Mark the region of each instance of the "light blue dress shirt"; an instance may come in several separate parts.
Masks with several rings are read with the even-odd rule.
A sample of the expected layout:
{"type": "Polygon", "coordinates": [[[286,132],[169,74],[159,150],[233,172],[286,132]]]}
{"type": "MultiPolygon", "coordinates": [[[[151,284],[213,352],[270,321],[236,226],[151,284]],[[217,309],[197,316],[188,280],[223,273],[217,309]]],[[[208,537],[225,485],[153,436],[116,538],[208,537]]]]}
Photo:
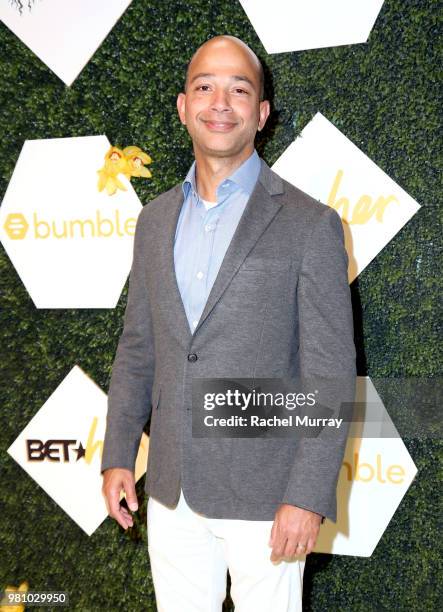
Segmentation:
{"type": "Polygon", "coordinates": [[[187,317],[191,332],[196,328],[230,242],[260,173],[261,161],[255,149],[253,154],[231,175],[218,186],[216,193],[217,203],[207,210],[197,191],[194,161],[182,185],[184,196],[184,200],[177,224],[174,245],[174,263],[177,282],[187,317]]]}

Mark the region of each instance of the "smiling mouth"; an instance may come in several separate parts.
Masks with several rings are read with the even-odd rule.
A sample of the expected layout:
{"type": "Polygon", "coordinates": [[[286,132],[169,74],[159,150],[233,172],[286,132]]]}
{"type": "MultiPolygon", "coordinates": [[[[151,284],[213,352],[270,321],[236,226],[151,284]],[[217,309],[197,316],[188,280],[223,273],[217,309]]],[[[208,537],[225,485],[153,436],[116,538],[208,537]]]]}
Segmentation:
{"type": "Polygon", "coordinates": [[[203,122],[207,128],[211,131],[222,132],[228,132],[232,130],[236,125],[236,123],[223,121],[219,121],[203,120],[203,122]]]}

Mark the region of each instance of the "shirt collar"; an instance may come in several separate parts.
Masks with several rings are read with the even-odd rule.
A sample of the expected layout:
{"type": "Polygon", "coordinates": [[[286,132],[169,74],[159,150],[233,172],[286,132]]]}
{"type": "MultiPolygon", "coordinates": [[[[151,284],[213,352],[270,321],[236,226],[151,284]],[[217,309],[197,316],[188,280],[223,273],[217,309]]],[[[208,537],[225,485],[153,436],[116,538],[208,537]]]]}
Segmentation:
{"type": "MultiPolygon", "coordinates": [[[[250,157],[246,160],[228,177],[223,181],[219,187],[224,183],[229,181],[242,189],[251,195],[257,181],[261,167],[261,162],[256,150],[254,150],[250,157]]],[[[183,193],[186,198],[191,188],[195,194],[197,191],[195,173],[196,163],[194,160],[182,184],[183,193]]]]}
{"type": "Polygon", "coordinates": [[[185,198],[186,198],[191,188],[194,193],[197,193],[196,184],[195,174],[195,170],[196,162],[194,161],[191,166],[182,184],[182,187],[185,198]]]}

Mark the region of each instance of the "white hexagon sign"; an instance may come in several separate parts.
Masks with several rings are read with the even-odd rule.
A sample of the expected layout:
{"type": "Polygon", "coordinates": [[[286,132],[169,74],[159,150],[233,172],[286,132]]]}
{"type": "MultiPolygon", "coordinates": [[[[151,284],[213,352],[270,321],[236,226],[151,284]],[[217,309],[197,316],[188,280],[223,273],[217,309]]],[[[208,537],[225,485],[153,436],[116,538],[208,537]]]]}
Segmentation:
{"type": "Polygon", "coordinates": [[[273,166],[274,170],[285,179],[321,202],[336,209],[341,216],[345,235],[345,244],[349,259],[348,275],[349,283],[353,281],[401,229],[419,209],[420,205],[411,197],[341,132],[320,113],[317,113],[297,138],[283,153],[273,166]]]}
{"type": "MultiPolygon", "coordinates": [[[[88,535],[92,534],[108,516],[105,500],[101,491],[102,485],[101,464],[107,413],[107,396],[78,366],[74,366],[64,379],[25,427],[8,449],[7,452],[88,535]]],[[[148,436],[143,432],[141,439],[135,467],[135,480],[138,481],[146,471],[149,442],[148,436]]]]}
{"type": "Polygon", "coordinates": [[[21,11],[16,7],[19,3],[5,0],[0,3],[0,20],[69,87],[87,63],[123,13],[133,0],[46,0],[35,2],[22,1],[21,11]]]}
{"type": "Polygon", "coordinates": [[[271,4],[266,0],[239,0],[268,54],[336,46],[366,42],[382,6],[384,0],[366,0],[359,2],[351,0],[274,0],[271,4]]]}
{"type": "Polygon", "coordinates": [[[337,487],[337,520],[335,524],[327,520],[321,527],[315,550],[317,552],[367,557],[371,555],[381,538],[395,512],[417,473],[417,469],[386,410],[374,386],[369,377],[357,377],[356,405],[360,407],[362,419],[351,424],[349,437],[337,487]]]}
{"type": "Polygon", "coordinates": [[[0,240],[37,308],[115,308],[130,270],[136,221],[142,206],[129,181],[123,177],[121,179],[127,190],[108,196],[105,191],[99,192],[97,186],[97,170],[103,166],[104,157],[110,145],[106,136],[81,137],[25,141],[0,209],[0,240]]]}

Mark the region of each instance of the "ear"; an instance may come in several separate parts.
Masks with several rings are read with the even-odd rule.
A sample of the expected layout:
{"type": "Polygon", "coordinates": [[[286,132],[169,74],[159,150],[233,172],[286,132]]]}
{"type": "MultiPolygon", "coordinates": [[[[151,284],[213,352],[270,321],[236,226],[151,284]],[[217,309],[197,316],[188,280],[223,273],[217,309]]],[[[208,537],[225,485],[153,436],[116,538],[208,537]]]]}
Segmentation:
{"type": "Polygon", "coordinates": [[[186,125],[185,113],[186,99],[186,94],[182,93],[180,93],[177,98],[177,107],[178,113],[180,120],[183,125],[186,125]]]}
{"type": "Polygon", "coordinates": [[[265,101],[260,102],[259,117],[258,131],[262,130],[265,124],[270,113],[270,104],[268,100],[263,100],[265,101]]]}

